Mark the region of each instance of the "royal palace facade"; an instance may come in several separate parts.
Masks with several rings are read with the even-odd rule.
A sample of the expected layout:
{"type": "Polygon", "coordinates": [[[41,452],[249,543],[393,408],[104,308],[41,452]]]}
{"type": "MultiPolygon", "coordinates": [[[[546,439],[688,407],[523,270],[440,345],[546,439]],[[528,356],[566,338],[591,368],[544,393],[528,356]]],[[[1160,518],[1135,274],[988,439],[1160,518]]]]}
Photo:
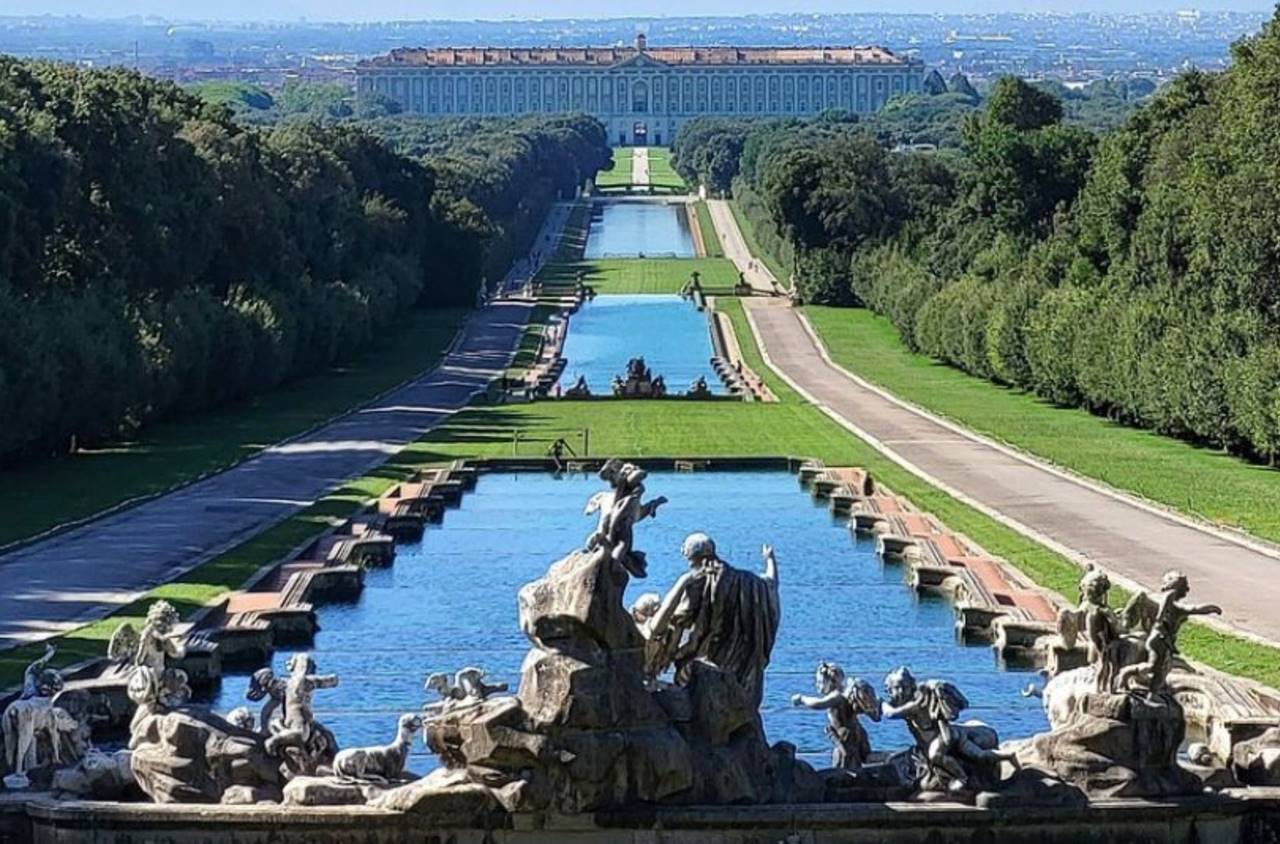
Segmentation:
{"type": "Polygon", "coordinates": [[[443,116],[491,116],[578,111],[594,115],[606,125],[612,143],[665,145],[685,121],[699,116],[804,117],[834,108],[861,114],[877,110],[893,95],[920,91],[925,69],[920,61],[899,56],[881,47],[748,47],[649,47],[640,35],[633,47],[579,48],[464,48],[400,49],[357,65],[357,96],[383,95],[397,102],[405,113],[443,116]]]}

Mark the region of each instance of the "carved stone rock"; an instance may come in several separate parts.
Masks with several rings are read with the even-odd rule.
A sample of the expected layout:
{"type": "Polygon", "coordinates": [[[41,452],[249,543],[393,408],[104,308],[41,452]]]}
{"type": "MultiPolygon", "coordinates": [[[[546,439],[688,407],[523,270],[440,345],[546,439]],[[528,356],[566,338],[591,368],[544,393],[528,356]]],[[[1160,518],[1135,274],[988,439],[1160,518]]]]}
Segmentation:
{"type": "Polygon", "coordinates": [[[1280,786],[1280,727],[1272,727],[1256,737],[1236,744],[1232,751],[1231,766],[1240,782],[1254,786],[1280,786]]]}
{"type": "Polygon", "coordinates": [[[283,788],[283,801],[285,805],[321,806],[364,805],[384,793],[385,789],[371,784],[329,776],[325,777],[297,776],[290,780],[283,788]]]}
{"type": "Polygon", "coordinates": [[[51,789],[58,796],[90,800],[123,800],[131,798],[139,790],[133,776],[131,754],[129,750],[121,750],[110,754],[92,750],[74,766],[56,771],[53,775],[51,789]]]}
{"type": "Polygon", "coordinates": [[[631,618],[622,605],[622,593],[626,584],[606,559],[597,554],[574,552],[552,566],[544,577],[525,585],[518,594],[520,628],[534,644],[546,650],[556,650],[580,654],[588,658],[601,651],[642,650],[644,642],[631,618]]]}
{"type": "Polygon", "coordinates": [[[1172,694],[1090,693],[1081,698],[1075,715],[1064,725],[1030,739],[1018,752],[1018,759],[1023,766],[1043,769],[1078,787],[1091,797],[1154,797],[1193,793],[1199,789],[1199,780],[1178,766],[1177,753],[1185,734],[1185,720],[1182,708],[1172,694]]]}
{"type": "Polygon", "coordinates": [[[140,712],[134,723],[131,742],[131,767],[138,786],[156,803],[204,803],[278,801],[282,797],[278,762],[267,755],[261,736],[235,727],[217,716],[193,711],[173,711],[153,713],[140,712]]]}

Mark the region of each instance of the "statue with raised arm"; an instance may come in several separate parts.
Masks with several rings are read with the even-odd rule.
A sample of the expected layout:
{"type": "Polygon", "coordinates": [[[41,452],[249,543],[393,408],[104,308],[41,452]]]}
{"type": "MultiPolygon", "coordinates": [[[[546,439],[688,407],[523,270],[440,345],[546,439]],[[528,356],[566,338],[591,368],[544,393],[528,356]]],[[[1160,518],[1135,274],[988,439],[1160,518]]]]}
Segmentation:
{"type": "Polygon", "coordinates": [[[316,739],[328,733],[316,721],[313,709],[313,698],[316,690],[336,687],[339,683],[338,675],[317,675],[314,660],[306,653],[295,653],[288,661],[289,676],[285,683],[284,716],[278,727],[266,741],[265,749],[268,754],[285,758],[288,769],[295,775],[299,774],[314,775],[321,766],[331,762],[336,746],[320,747],[316,739]]]}
{"type": "Polygon", "coordinates": [[[792,705],[827,712],[828,722],[825,733],[833,744],[831,768],[858,771],[867,760],[871,751],[869,738],[859,716],[864,715],[878,722],[881,716],[881,703],[872,685],[860,678],[848,678],[840,666],[823,660],[818,666],[815,673],[816,696],[796,694],[791,697],[792,705]]]}
{"type": "Polygon", "coordinates": [[[1150,630],[1146,635],[1142,660],[1121,669],[1116,677],[1116,686],[1122,690],[1135,688],[1149,692],[1157,692],[1166,689],[1168,675],[1177,654],[1177,638],[1182,625],[1193,615],[1221,614],[1222,610],[1216,605],[1196,605],[1179,603],[1189,594],[1189,581],[1180,571],[1168,571],[1162,578],[1160,595],[1152,602],[1150,630]]]}
{"type": "Polygon", "coordinates": [[[883,704],[883,716],[904,721],[914,739],[919,773],[916,781],[922,791],[960,791],[995,780],[1000,761],[1014,761],[1014,754],[999,751],[999,739],[994,729],[980,722],[955,723],[961,712],[969,706],[967,699],[953,683],[939,680],[929,680],[918,683],[907,667],[903,666],[891,672],[884,681],[887,700],[883,704]]]}
{"type": "Polygon", "coordinates": [[[634,530],[637,523],[657,515],[658,508],[668,501],[664,496],[644,502],[646,471],[632,464],[610,458],[599,471],[599,477],[609,483],[611,488],[592,496],[585,509],[586,514],[599,513],[596,529],[588,538],[584,548],[585,553],[606,549],[611,559],[634,577],[645,578],[647,571],[645,553],[633,549],[634,530]]]}
{"type": "Polygon", "coordinates": [[[185,671],[167,666],[169,659],[181,659],[186,655],[182,637],[175,629],[180,619],[176,609],[166,600],[157,600],[148,609],[145,621],[140,632],[129,622],[122,623],[114,632],[108,646],[108,656],[132,670],[138,667],[147,667],[153,672],[159,684],[159,704],[168,707],[179,706],[190,698],[191,692],[185,671]]]}
{"type": "Polygon", "coordinates": [[[674,640],[682,642],[670,658],[676,669],[676,683],[682,685],[688,682],[691,663],[704,660],[735,676],[754,707],[759,707],[763,693],[763,676],[770,659],[780,617],[777,564],[773,549],[767,545],[761,548],[766,570],[760,575],[735,568],[719,558],[713,540],[705,534],[695,532],[686,538],[681,551],[691,567],[668,592],[651,624],[650,636],[664,637],[674,628],[674,640]]]}

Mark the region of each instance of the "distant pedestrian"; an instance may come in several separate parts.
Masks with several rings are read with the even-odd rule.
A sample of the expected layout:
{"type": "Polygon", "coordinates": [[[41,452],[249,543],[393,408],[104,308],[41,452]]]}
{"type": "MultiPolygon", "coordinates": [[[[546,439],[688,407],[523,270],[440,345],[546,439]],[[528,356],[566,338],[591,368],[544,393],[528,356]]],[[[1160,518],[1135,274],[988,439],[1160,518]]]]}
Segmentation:
{"type": "Polygon", "coordinates": [[[564,472],[564,459],[566,452],[570,455],[576,457],[576,453],[565,439],[562,437],[555,440],[549,448],[547,453],[553,460],[555,474],[558,475],[564,472]]]}

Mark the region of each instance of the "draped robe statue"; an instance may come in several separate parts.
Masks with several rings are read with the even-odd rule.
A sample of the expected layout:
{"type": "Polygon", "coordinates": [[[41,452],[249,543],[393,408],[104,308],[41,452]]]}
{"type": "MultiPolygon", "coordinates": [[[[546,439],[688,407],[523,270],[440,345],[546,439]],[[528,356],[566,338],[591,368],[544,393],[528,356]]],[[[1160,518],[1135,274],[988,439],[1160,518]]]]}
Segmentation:
{"type": "Polygon", "coordinates": [[[770,546],[764,546],[765,572],[761,575],[735,568],[717,557],[714,543],[706,534],[694,533],[685,540],[683,551],[691,569],[680,577],[664,599],[650,626],[650,635],[672,643],[669,652],[656,662],[659,670],[674,664],[677,685],[686,683],[692,662],[704,660],[735,676],[755,707],[759,707],[763,693],[763,673],[769,662],[777,631],[780,613],[776,559],[770,546]],[[667,635],[674,629],[679,635],[667,635]]]}

